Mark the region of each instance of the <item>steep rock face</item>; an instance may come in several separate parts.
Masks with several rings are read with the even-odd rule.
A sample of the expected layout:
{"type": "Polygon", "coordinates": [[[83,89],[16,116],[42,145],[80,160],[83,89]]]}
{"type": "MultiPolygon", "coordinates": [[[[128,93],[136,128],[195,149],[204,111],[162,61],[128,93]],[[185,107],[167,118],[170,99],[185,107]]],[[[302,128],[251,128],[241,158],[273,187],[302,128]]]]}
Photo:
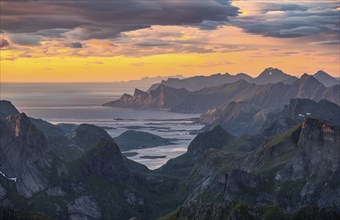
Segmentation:
{"type": "Polygon", "coordinates": [[[21,196],[30,197],[33,193],[41,191],[46,187],[48,171],[51,166],[51,161],[47,155],[46,144],[46,139],[42,132],[37,129],[31,122],[29,118],[23,113],[19,114],[0,118],[0,129],[1,133],[0,140],[0,149],[1,153],[0,168],[1,172],[8,177],[16,178],[16,181],[12,181],[21,196]]]}
{"type": "Polygon", "coordinates": [[[114,101],[104,104],[104,106],[119,107],[145,108],[150,109],[169,109],[180,101],[190,93],[185,89],[177,89],[165,86],[161,84],[156,88],[154,90],[150,90],[148,93],[137,89],[136,88],[133,96],[125,94],[118,100],[114,101]]]}

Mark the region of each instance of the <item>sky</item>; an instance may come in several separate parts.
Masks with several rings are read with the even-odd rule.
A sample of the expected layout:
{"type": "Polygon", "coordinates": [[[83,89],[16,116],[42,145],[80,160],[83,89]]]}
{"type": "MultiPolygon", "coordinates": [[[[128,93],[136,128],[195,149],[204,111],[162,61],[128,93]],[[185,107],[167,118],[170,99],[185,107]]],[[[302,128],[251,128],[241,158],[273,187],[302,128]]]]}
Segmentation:
{"type": "Polygon", "coordinates": [[[288,74],[299,76],[305,73],[313,74],[319,70],[323,70],[333,76],[340,77],[340,38],[339,34],[340,0],[311,0],[279,1],[265,0],[261,1],[247,0],[118,0],[1,0],[0,55],[1,82],[100,82],[123,81],[145,77],[163,76],[180,74],[184,76],[205,75],[227,72],[231,74],[246,73],[255,77],[268,67],[278,67],[288,74]]]}

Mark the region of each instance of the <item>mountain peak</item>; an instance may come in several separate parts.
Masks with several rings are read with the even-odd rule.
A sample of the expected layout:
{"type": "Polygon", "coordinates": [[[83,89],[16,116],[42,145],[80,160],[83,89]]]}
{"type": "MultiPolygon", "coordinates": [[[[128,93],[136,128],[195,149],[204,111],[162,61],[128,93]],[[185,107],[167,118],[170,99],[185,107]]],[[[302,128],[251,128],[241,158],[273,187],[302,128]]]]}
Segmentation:
{"type": "Polygon", "coordinates": [[[19,112],[16,108],[10,101],[4,100],[0,100],[0,116],[5,117],[12,115],[20,114],[19,113],[19,112]]]}
{"type": "Polygon", "coordinates": [[[111,138],[109,139],[105,138],[101,138],[84,156],[80,161],[82,161],[86,164],[82,165],[83,169],[83,174],[88,175],[95,175],[103,177],[108,179],[112,181],[118,181],[127,176],[129,172],[125,165],[123,158],[117,145],[111,138]]]}
{"type": "Polygon", "coordinates": [[[330,76],[330,75],[322,70],[317,71],[314,75],[314,76],[317,75],[325,75],[330,76]]]}
{"type": "Polygon", "coordinates": [[[306,73],[305,72],[302,76],[301,74],[301,78],[305,78],[313,76],[306,73]]]}
{"type": "Polygon", "coordinates": [[[189,144],[188,148],[188,152],[194,154],[199,154],[203,153],[207,150],[212,149],[220,149],[228,144],[230,140],[234,137],[225,130],[219,125],[216,125],[212,130],[205,132],[201,133],[195,137],[193,141],[189,144]]]}
{"type": "Polygon", "coordinates": [[[277,76],[284,75],[288,75],[286,74],[281,70],[276,68],[270,67],[268,68],[266,68],[258,77],[258,78],[262,76],[262,77],[266,77],[274,75],[279,75],[277,76]]]}

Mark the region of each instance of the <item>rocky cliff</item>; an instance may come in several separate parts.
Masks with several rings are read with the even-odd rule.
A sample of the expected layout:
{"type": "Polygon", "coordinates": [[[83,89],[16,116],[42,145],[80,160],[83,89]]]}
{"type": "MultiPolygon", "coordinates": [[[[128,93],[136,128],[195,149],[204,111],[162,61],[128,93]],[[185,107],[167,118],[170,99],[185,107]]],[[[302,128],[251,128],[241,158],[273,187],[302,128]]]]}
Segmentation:
{"type": "Polygon", "coordinates": [[[143,108],[150,109],[158,109],[169,110],[189,94],[189,92],[185,89],[177,89],[170,87],[165,86],[161,84],[156,88],[147,92],[142,91],[136,88],[133,96],[125,94],[118,100],[110,102],[104,104],[104,106],[117,107],[143,108]]]}

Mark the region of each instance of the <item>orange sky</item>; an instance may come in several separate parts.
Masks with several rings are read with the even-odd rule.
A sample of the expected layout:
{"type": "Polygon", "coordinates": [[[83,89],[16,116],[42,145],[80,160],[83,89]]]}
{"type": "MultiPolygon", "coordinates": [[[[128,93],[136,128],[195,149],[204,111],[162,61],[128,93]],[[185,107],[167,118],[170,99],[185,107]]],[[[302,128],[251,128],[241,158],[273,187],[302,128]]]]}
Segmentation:
{"type": "MultiPolygon", "coordinates": [[[[24,45],[16,43],[11,34],[1,34],[2,40],[6,40],[10,46],[1,48],[1,82],[104,82],[137,79],[147,76],[163,76],[179,74],[184,76],[201,75],[207,75],[220,72],[228,72],[232,74],[243,72],[255,77],[264,69],[270,66],[280,68],[285,72],[294,75],[299,76],[306,72],[312,74],[321,69],[334,76],[339,77],[340,72],[339,61],[339,45],[315,43],[315,39],[308,36],[293,38],[283,38],[264,36],[260,34],[248,33],[241,28],[227,25],[212,30],[189,26],[167,25],[153,25],[152,27],[122,33],[118,39],[86,39],[81,41],[81,48],[72,48],[68,46],[74,42],[73,33],[61,38],[40,37],[38,45],[24,45]]],[[[242,16],[249,16],[256,12],[255,8],[249,4],[243,10],[242,16]]]]}

